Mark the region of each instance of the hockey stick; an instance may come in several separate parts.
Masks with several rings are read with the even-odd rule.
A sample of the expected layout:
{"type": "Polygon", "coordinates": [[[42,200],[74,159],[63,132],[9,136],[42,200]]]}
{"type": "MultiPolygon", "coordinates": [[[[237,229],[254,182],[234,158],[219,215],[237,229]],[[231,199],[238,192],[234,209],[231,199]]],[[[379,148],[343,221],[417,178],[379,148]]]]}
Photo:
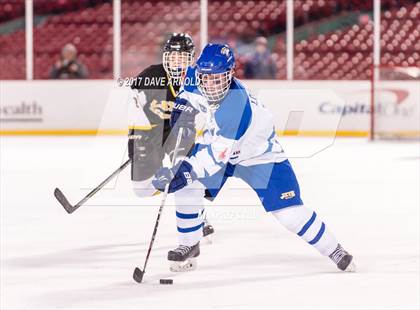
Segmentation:
{"type": "Polygon", "coordinates": [[[112,179],[127,167],[131,161],[131,159],[129,159],[125,162],[116,170],[102,182],[95,188],[90,192],[80,201],[75,205],[74,206],[70,204],[68,200],[64,195],[58,187],[54,191],[54,195],[59,202],[70,215],[72,213],[80,207],[95,194],[100,190],[112,179]]]}
{"type": "MultiPolygon", "coordinates": [[[[141,283],[144,275],[149,258],[154,242],[156,236],[159,223],[163,208],[165,204],[168,193],[169,187],[169,182],[165,187],[157,217],[149,246],[147,254],[145,260],[144,265],[142,270],[138,267],[136,267],[133,273],[133,278],[136,282],[141,283]]],[[[177,139],[171,164],[172,168],[174,166],[182,136],[183,128],[181,127],[178,133],[177,139]]]]}

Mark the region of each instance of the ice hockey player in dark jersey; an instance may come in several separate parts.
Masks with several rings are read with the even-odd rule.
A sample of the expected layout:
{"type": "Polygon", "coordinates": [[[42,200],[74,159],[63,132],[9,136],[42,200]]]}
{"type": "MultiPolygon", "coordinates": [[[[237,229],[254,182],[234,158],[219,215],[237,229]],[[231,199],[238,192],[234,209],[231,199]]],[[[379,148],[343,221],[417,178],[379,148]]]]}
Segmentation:
{"type": "MultiPolygon", "coordinates": [[[[132,81],[133,97],[129,107],[130,109],[129,140],[128,144],[129,156],[132,161],[131,177],[133,181],[143,181],[150,178],[161,165],[165,154],[170,154],[174,147],[173,140],[167,141],[170,131],[169,121],[174,101],[182,82],[187,67],[193,63],[194,51],[194,45],[190,35],[174,33],[164,45],[163,63],[150,66],[143,71],[132,81]]],[[[191,141],[184,138],[182,142],[186,145],[191,145],[191,141]]],[[[196,139],[192,132],[188,139],[196,139]]]]}
{"type": "MultiPolygon", "coordinates": [[[[190,36],[184,33],[173,33],[164,46],[162,64],[151,65],[139,74],[131,83],[132,95],[129,101],[129,124],[128,149],[129,157],[132,161],[131,170],[131,178],[135,194],[140,197],[151,196],[156,191],[150,183],[156,171],[162,167],[162,162],[166,154],[171,155],[175,147],[176,135],[172,134],[169,122],[175,98],[183,82],[187,68],[193,64],[195,47],[190,36]]],[[[186,208],[190,205],[203,205],[204,188],[198,187],[189,190],[181,191],[175,195],[175,205],[181,204],[186,208]]],[[[178,154],[182,157],[187,155],[194,143],[196,132],[192,129],[184,132],[178,154]]],[[[214,231],[211,225],[207,224],[201,226],[198,230],[186,233],[179,237],[181,243],[189,244],[191,236],[197,234],[210,234],[214,231]]],[[[183,219],[177,215],[177,222],[178,230],[183,228],[183,219]]],[[[204,218],[201,209],[199,220],[203,224],[204,218]]]]}

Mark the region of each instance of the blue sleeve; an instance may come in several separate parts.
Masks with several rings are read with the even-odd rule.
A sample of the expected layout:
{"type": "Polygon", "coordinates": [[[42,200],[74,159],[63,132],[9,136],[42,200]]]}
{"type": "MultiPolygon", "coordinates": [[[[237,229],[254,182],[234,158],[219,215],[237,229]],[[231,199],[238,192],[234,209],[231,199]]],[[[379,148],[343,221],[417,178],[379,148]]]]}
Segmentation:
{"type": "Polygon", "coordinates": [[[195,74],[196,69],[194,68],[196,67],[188,67],[184,81],[183,86],[184,90],[193,93],[199,93],[199,91],[197,88],[197,82],[195,74]]]}
{"type": "MultiPolygon", "coordinates": [[[[245,133],[251,122],[252,112],[248,95],[243,88],[236,84],[231,89],[220,105],[219,109],[215,112],[215,120],[219,129],[219,130],[216,134],[232,140],[239,140],[245,133]]],[[[234,80],[233,83],[237,83],[234,80]]]]}

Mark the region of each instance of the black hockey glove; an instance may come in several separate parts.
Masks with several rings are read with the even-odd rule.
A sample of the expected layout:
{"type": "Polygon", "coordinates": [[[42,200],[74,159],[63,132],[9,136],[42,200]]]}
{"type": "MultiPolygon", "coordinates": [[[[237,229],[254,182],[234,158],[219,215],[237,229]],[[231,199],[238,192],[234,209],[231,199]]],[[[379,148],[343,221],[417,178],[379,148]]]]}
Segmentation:
{"type": "Polygon", "coordinates": [[[178,128],[184,128],[183,134],[183,138],[190,137],[193,133],[195,136],[195,118],[199,111],[193,107],[191,103],[187,100],[182,98],[176,98],[171,114],[170,121],[170,125],[172,129],[180,130],[178,128]]]}
{"type": "Polygon", "coordinates": [[[157,150],[161,145],[161,138],[155,137],[153,132],[149,131],[145,132],[140,132],[134,133],[134,131],[130,131],[128,138],[128,155],[130,159],[135,161],[142,160],[146,158],[150,157],[151,153],[157,150]]]}

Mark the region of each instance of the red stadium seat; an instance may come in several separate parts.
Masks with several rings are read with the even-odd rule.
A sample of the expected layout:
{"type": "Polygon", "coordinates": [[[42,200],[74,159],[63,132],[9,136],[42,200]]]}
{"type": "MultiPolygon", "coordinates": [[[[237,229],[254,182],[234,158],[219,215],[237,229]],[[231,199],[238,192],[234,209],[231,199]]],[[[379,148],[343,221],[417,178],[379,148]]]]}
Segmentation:
{"type": "MultiPolygon", "coordinates": [[[[60,1],[38,0],[34,2],[34,15],[51,15],[34,28],[35,78],[47,78],[49,70],[60,53],[62,46],[69,42],[74,43],[79,51],[80,59],[89,69],[92,78],[112,78],[112,0],[98,0],[60,1]]],[[[122,17],[122,69],[125,76],[135,74],[146,65],[158,61],[162,43],[167,33],[174,31],[185,31],[190,33],[196,42],[199,42],[200,20],[199,1],[146,1],[124,0],[121,5],[122,17]]],[[[370,79],[371,72],[373,41],[373,28],[371,23],[352,26],[346,29],[312,37],[295,44],[295,77],[299,79],[370,79]]],[[[251,40],[261,31],[269,35],[275,33],[273,29],[285,29],[286,6],[284,1],[268,1],[252,0],[232,1],[211,0],[208,7],[209,33],[209,40],[223,39],[235,45],[238,37],[246,37],[251,40]]],[[[418,23],[420,11],[420,2],[413,4],[414,0],[381,0],[383,11],[381,22],[381,64],[419,65],[420,45],[420,24],[418,23]]],[[[330,1],[324,0],[295,0],[294,5],[295,25],[317,20],[326,20],[330,16],[346,11],[361,11],[372,10],[372,1],[356,0],[351,1],[345,0],[330,1]]],[[[23,29],[0,37],[0,78],[23,78],[25,73],[24,62],[25,35],[23,29]]],[[[0,22],[23,16],[25,8],[24,0],[7,1],[0,0],[0,22]]],[[[277,78],[285,78],[286,59],[285,58],[286,48],[283,35],[279,35],[272,45],[273,57],[277,65],[277,78]]],[[[237,73],[241,76],[245,59],[239,56],[237,73]]]]}

